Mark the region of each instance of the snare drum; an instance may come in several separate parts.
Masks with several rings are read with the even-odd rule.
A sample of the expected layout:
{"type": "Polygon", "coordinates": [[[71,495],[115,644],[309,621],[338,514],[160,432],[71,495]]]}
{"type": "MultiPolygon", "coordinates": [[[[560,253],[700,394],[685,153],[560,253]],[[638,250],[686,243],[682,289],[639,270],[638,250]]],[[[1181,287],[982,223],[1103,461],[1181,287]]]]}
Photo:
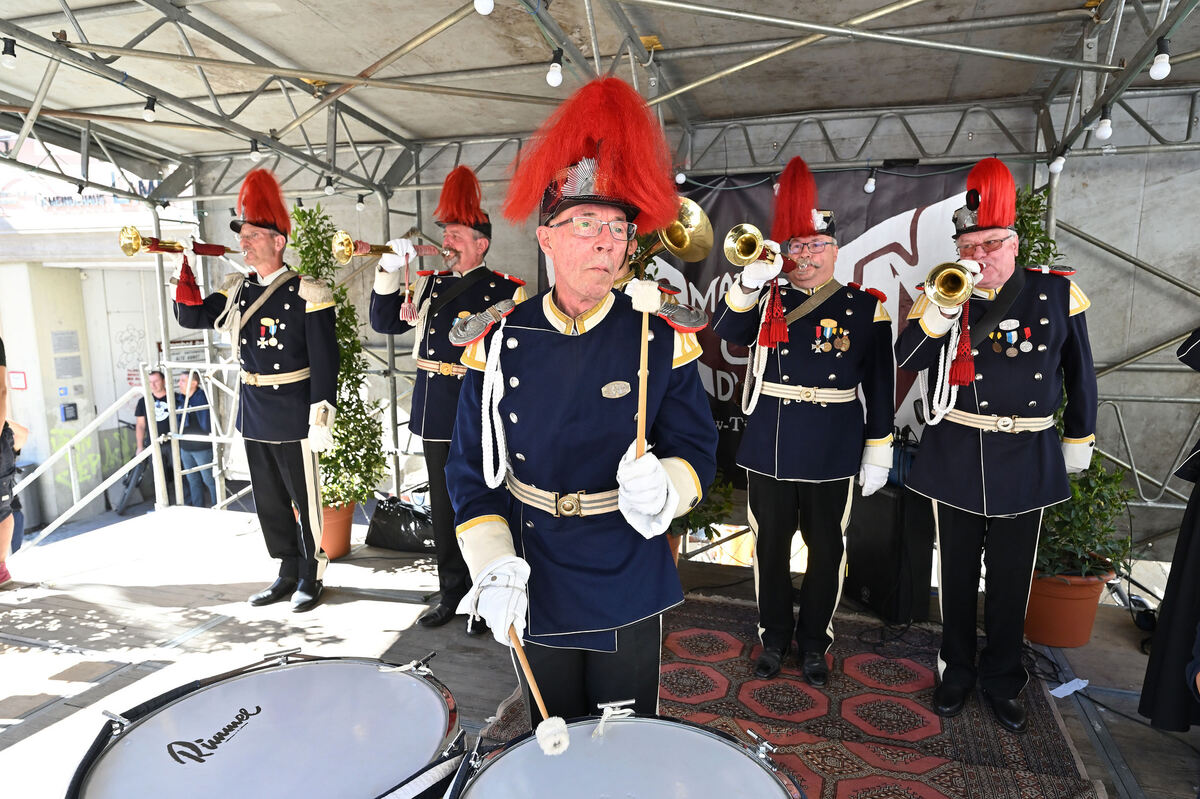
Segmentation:
{"type": "Polygon", "coordinates": [[[738,796],[759,799],[803,799],[804,793],[766,758],[723,732],[676,720],[650,716],[635,716],[605,720],[602,734],[592,736],[601,720],[595,717],[568,722],[570,745],[560,756],[544,755],[532,733],[484,756],[480,763],[462,765],[469,774],[458,797],[465,799],[528,799],[535,796],[558,797],[634,797],[649,799],[731,799],[738,796]]]}
{"type": "Polygon", "coordinates": [[[179,696],[181,688],[159,698],[162,706],[131,710],[128,727],[117,723],[95,743],[77,772],[67,799],[127,799],[131,796],[190,797],[252,796],[257,797],[376,797],[416,773],[455,744],[458,733],[457,709],[449,691],[423,668],[395,667],[370,659],[321,658],[254,667],[204,682],[179,696]]]}

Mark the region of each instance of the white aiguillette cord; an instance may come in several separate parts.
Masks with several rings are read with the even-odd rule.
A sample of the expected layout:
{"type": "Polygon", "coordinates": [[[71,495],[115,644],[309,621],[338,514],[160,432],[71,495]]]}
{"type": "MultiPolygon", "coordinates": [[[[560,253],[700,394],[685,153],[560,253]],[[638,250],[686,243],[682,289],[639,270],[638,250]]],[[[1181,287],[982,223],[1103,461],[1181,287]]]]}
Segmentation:
{"type": "Polygon", "coordinates": [[[501,317],[499,326],[489,346],[483,378],[481,410],[482,414],[482,445],[483,473],[487,486],[492,489],[500,488],[507,471],[507,453],[504,429],[499,410],[499,404],[504,394],[504,383],[500,360],[501,346],[503,342],[506,317],[501,317]],[[496,447],[493,451],[493,438],[496,447]]]}
{"type": "Polygon", "coordinates": [[[926,424],[937,425],[955,405],[959,386],[950,384],[948,374],[957,350],[961,332],[960,322],[957,318],[939,356],[937,378],[932,396],[929,395],[927,384],[927,369],[921,370],[918,374],[921,396],[930,396],[930,410],[931,414],[927,414],[926,424]]]}

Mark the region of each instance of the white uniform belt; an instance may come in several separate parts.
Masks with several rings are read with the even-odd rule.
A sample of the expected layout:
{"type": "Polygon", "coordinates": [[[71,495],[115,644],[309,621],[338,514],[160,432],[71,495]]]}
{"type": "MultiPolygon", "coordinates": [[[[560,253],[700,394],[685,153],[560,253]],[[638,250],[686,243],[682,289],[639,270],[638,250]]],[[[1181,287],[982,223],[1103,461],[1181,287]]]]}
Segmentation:
{"type": "Polygon", "coordinates": [[[289,372],[274,374],[263,374],[241,371],[241,383],[253,386],[264,386],[283,385],[302,381],[310,377],[310,367],[289,372]]]}
{"type": "Polygon", "coordinates": [[[952,408],[944,417],[948,421],[989,432],[998,432],[1013,433],[1042,431],[1053,427],[1054,421],[1053,416],[1031,417],[986,415],[976,414],[952,408]]]}
{"type": "Polygon", "coordinates": [[[793,385],[764,381],[762,385],[762,394],[775,397],[799,401],[823,404],[851,402],[857,400],[857,389],[830,389],[793,385]]]}
{"type": "Polygon", "coordinates": [[[539,509],[556,517],[577,516],[591,516],[618,511],[618,489],[594,493],[579,492],[564,494],[542,490],[524,483],[509,473],[506,478],[506,484],[513,496],[523,503],[539,509]]]}
{"type": "Polygon", "coordinates": [[[445,375],[452,375],[460,377],[464,376],[467,371],[467,366],[460,364],[417,358],[416,363],[417,368],[431,373],[445,375]]]}

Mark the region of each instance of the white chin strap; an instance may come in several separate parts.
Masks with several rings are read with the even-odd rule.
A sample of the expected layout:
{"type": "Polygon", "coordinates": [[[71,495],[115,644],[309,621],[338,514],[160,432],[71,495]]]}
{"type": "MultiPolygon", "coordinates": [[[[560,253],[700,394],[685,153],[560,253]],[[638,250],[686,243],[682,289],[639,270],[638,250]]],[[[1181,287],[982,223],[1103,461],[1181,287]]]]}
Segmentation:
{"type": "Polygon", "coordinates": [[[506,318],[501,318],[488,350],[483,379],[482,396],[482,447],[483,473],[487,486],[492,489],[499,488],[503,482],[508,468],[506,442],[503,424],[499,410],[499,404],[504,394],[504,383],[500,360],[500,352],[504,337],[503,331],[506,324],[506,318]]]}

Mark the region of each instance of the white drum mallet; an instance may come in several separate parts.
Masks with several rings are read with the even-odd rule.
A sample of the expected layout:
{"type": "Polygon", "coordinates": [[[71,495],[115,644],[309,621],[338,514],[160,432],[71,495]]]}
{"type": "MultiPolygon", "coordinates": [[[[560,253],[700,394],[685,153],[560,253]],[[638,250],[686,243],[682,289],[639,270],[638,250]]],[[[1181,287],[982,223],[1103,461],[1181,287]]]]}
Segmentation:
{"type": "Polygon", "coordinates": [[[534,677],[519,636],[514,627],[509,625],[509,637],[535,701],[543,719],[537,726],[535,735],[539,745],[544,754],[554,756],[562,753],[569,747],[569,733],[564,719],[557,716],[550,716],[534,677]]]}
{"type": "Polygon", "coordinates": [[[642,313],[642,328],[640,340],[639,367],[638,375],[639,381],[637,416],[637,431],[635,457],[639,458],[646,453],[646,413],[648,374],[649,317],[658,311],[662,302],[660,289],[657,282],[650,280],[632,280],[626,290],[630,295],[634,311],[642,313]]]}

